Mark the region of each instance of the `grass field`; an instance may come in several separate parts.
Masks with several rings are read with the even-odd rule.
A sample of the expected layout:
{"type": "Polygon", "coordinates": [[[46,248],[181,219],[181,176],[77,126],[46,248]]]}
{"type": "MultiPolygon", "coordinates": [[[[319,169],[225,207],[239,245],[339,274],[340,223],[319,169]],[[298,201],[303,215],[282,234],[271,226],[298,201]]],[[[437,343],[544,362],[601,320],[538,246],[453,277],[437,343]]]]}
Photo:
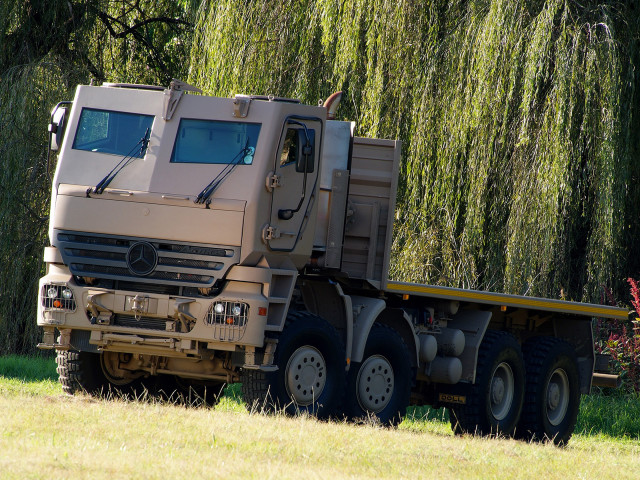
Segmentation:
{"type": "Polygon", "coordinates": [[[640,474],[640,399],[629,397],[591,396],[583,400],[576,433],[566,448],[494,438],[454,437],[442,412],[419,407],[395,430],[368,424],[355,425],[344,422],[320,422],[308,417],[290,417],[247,412],[241,402],[237,386],[232,386],[216,407],[190,407],[152,400],[96,399],[84,395],[66,396],[57,383],[54,360],[3,357],[0,364],[0,479],[133,478],[145,479],[218,478],[332,478],[500,478],[573,479],[638,478],[640,474]]]}

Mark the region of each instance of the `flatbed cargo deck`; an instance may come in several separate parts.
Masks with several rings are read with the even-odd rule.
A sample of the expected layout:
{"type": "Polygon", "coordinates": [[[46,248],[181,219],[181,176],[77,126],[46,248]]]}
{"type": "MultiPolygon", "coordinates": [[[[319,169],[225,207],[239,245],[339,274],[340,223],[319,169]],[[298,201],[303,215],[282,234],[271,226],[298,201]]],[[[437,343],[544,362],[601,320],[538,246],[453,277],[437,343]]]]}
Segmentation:
{"type": "Polygon", "coordinates": [[[399,294],[414,295],[438,299],[481,304],[486,305],[520,308],[593,317],[597,317],[624,320],[629,319],[629,310],[617,307],[576,302],[514,295],[430,285],[402,282],[388,281],[383,290],[399,294]]]}

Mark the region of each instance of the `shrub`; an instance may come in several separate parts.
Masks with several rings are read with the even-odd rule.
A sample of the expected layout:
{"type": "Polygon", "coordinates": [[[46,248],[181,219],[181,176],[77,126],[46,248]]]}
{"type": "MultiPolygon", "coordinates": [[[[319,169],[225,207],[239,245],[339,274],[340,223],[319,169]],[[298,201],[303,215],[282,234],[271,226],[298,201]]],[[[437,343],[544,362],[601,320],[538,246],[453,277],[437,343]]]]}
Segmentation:
{"type": "Polygon", "coordinates": [[[598,319],[595,326],[594,332],[596,343],[596,352],[610,355],[612,360],[611,365],[613,372],[620,375],[623,379],[623,390],[630,392],[640,392],[640,320],[640,289],[637,282],[629,277],[628,282],[631,288],[632,303],[637,316],[628,320],[611,320],[605,321],[598,319]]]}

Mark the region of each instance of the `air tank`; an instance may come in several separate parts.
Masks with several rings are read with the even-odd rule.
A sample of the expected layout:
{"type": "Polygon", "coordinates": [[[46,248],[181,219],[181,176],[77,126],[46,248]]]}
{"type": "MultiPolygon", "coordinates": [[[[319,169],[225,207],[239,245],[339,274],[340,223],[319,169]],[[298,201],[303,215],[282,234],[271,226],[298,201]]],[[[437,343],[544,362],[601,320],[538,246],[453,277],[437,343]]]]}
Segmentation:
{"type": "Polygon", "coordinates": [[[436,335],[436,339],[438,348],[438,355],[457,357],[461,355],[464,350],[466,343],[464,334],[460,329],[446,328],[442,328],[439,334],[436,335]]]}
{"type": "Polygon", "coordinates": [[[426,366],[425,373],[432,382],[448,384],[456,384],[460,380],[462,373],[462,364],[459,358],[455,357],[443,357],[437,356],[433,361],[426,366]]]}

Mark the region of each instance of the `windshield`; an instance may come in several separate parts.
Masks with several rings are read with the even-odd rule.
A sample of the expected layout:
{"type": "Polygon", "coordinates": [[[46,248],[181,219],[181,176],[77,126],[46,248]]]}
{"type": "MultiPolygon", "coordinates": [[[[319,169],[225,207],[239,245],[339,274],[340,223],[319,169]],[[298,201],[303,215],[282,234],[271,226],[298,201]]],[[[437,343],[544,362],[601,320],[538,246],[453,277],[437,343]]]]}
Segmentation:
{"type": "Polygon", "coordinates": [[[145,137],[145,132],[150,131],[153,123],[154,117],[150,115],[145,115],[87,108],[83,108],[81,114],[73,144],[74,149],[140,158],[144,157],[145,149],[140,148],[132,152],[132,147],[139,143],[140,139],[145,137]]]}
{"type": "Polygon", "coordinates": [[[173,163],[235,164],[252,164],[261,125],[249,123],[186,119],[181,119],[171,159],[173,163]],[[241,159],[237,156],[242,153],[241,159]]]}

